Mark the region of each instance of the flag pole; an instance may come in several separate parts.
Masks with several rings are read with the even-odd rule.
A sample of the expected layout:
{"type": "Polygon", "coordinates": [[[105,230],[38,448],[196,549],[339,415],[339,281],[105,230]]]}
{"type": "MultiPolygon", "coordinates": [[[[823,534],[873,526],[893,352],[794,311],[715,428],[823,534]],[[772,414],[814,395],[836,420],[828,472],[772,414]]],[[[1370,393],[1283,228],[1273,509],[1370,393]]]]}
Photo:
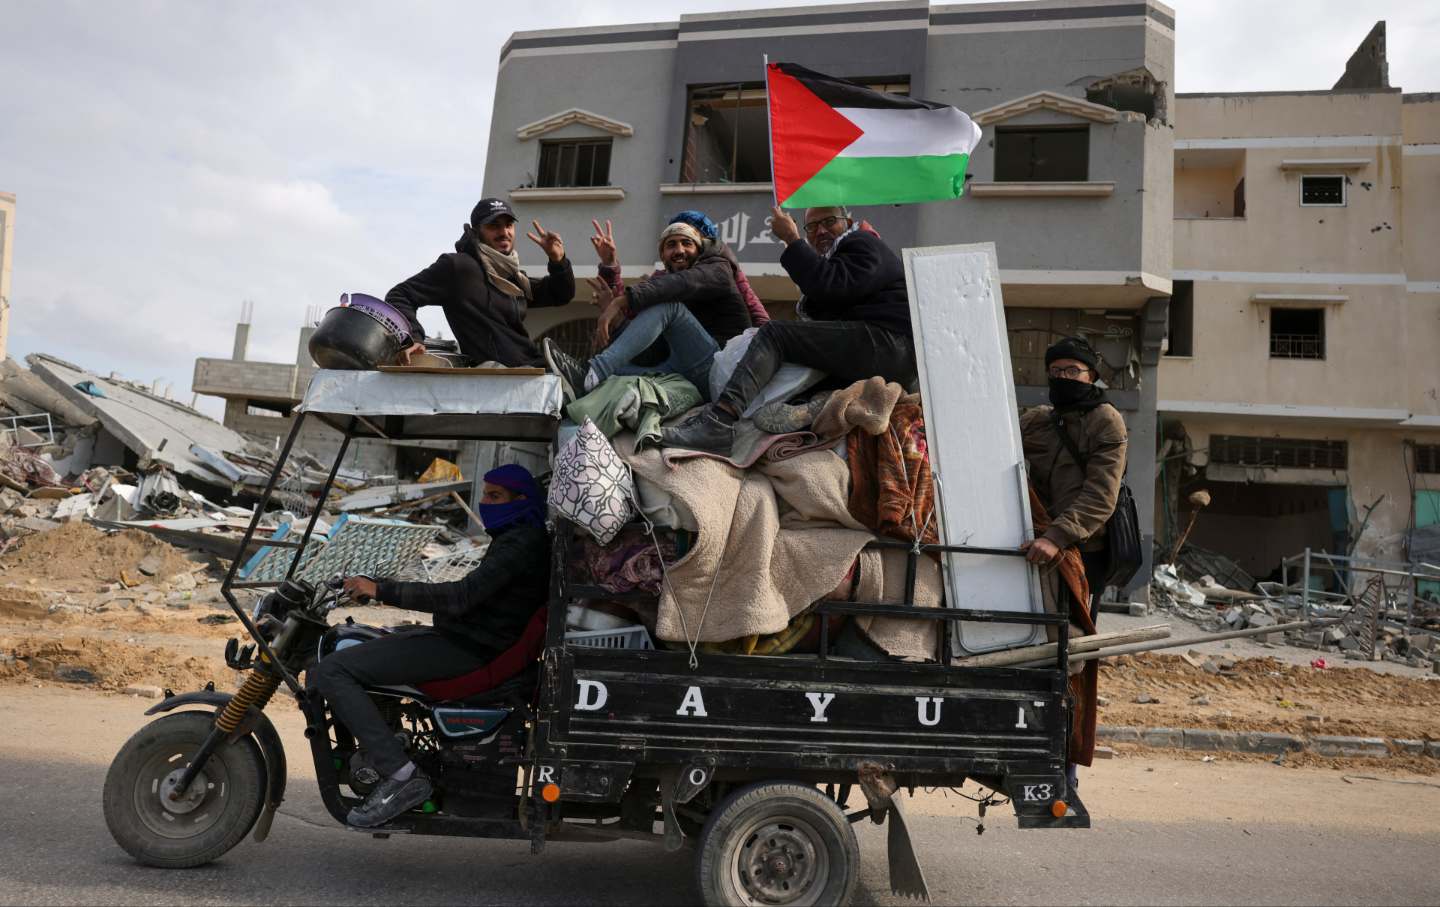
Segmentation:
{"type": "Polygon", "coordinates": [[[771,118],[771,109],[772,99],[770,90],[768,54],[763,54],[762,59],[764,67],[766,92],[767,138],[771,168],[772,204],[775,208],[779,206],[775,179],[773,149],[773,126],[771,118]]]}

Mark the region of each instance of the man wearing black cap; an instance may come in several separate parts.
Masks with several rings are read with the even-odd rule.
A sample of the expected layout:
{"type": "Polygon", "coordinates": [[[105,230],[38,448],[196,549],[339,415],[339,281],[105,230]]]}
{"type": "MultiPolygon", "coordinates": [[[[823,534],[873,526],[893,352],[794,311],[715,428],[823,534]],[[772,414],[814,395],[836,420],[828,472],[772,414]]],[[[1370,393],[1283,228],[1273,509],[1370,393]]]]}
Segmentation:
{"type": "Polygon", "coordinates": [[[1031,483],[1052,519],[1044,535],[1025,545],[1029,561],[1046,565],[1059,559],[1064,548],[1078,546],[1092,594],[1092,607],[1102,591],[1109,562],[1105,544],[1105,526],[1115,509],[1126,464],[1127,434],[1122,416],[1107,400],[1103,389],[1096,385],[1100,357],[1083,338],[1067,337],[1045,351],[1050,403],[1027,410],[1020,418],[1024,454],[1031,483]]]}
{"type": "MultiPolygon", "coordinates": [[[[523,325],[528,307],[563,306],[573,300],[575,289],[573,273],[560,235],[545,230],[537,220],[532,222],[535,231],[526,233],[548,256],[548,276],[534,282],[523,272],[515,246],[515,214],[505,200],[487,197],[476,205],[453,253],[442,254],[432,265],[391,289],[384,299],[408,317],[414,338],[424,338],[424,331],[416,317],[416,310],[424,306],[441,306],[462,352],[478,362],[497,362],[506,366],[545,366],[543,357],[523,325]]],[[[419,342],[403,355],[424,351],[419,342]]]]}

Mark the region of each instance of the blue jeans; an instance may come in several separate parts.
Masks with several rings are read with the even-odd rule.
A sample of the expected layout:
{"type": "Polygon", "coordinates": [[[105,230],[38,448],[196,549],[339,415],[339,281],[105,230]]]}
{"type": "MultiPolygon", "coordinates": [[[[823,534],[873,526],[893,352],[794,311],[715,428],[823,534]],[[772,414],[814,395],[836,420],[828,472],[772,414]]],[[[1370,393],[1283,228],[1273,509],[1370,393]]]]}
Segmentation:
{"type": "Polygon", "coordinates": [[[590,366],[601,382],[614,375],[680,374],[694,384],[704,400],[709,400],[709,373],[714,356],[719,350],[718,344],[682,303],[669,303],[650,307],[639,313],[613,341],[608,348],[591,359],[590,366]],[[662,336],[669,348],[669,355],[663,363],[651,366],[636,366],[631,361],[662,336]]]}

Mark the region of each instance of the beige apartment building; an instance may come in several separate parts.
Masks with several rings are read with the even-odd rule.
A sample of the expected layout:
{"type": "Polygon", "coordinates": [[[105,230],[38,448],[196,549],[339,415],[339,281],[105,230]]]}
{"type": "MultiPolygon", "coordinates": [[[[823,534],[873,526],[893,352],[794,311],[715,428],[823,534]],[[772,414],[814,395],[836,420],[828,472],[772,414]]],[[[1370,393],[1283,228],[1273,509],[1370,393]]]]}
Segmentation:
{"type": "Polygon", "coordinates": [[[1440,521],[1440,94],[1407,94],[1387,84],[1382,22],[1351,59],[1345,75],[1333,90],[1218,94],[1176,94],[1174,264],[1168,345],[1158,373],[1162,446],[1157,468],[1157,538],[1171,537],[1190,520],[1188,494],[1202,487],[1213,495],[1190,537],[1198,544],[1232,558],[1261,580],[1303,548],[1404,560],[1407,529],[1440,521]]]}
{"type": "Polygon", "coordinates": [[[7,356],[10,312],[12,259],[16,201],[15,194],[0,191],[0,362],[7,356]]]}

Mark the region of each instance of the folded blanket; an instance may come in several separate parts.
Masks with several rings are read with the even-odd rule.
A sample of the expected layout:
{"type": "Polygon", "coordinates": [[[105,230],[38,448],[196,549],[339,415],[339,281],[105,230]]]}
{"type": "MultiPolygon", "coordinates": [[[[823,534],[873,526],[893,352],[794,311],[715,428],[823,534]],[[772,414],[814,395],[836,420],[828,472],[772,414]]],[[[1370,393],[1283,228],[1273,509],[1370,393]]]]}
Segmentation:
{"type": "MultiPolygon", "coordinates": [[[[937,658],[939,621],[867,616],[856,616],[855,622],[858,629],[870,640],[891,656],[931,661],[937,658]]],[[[860,577],[855,600],[868,603],[904,604],[908,552],[894,549],[863,551],[860,555],[860,577]]],[[[942,572],[933,558],[921,556],[917,562],[914,604],[920,607],[935,608],[941,605],[943,594],[942,572]]]]}
{"type": "Polygon", "coordinates": [[[809,432],[798,432],[787,435],[775,435],[762,432],[750,419],[741,419],[735,425],[735,439],[730,455],[725,456],[711,452],[679,448],[664,448],[662,454],[667,465],[684,460],[700,458],[712,459],[742,468],[748,468],[756,464],[776,444],[787,445],[794,456],[796,442],[806,449],[814,449],[815,436],[809,432]]]}
{"type": "Polygon", "coordinates": [[[891,412],[904,392],[900,385],[876,376],[855,383],[832,393],[810,427],[811,432],[822,438],[839,439],[858,429],[869,435],[877,435],[887,430],[890,420],[891,412]]]}
{"type": "Polygon", "coordinates": [[[695,517],[699,533],[690,552],[667,568],[668,582],[659,606],[655,633],[660,640],[714,642],[781,632],[796,616],[837,586],[872,535],[857,526],[845,507],[847,476],[844,461],[828,451],[819,451],[747,472],[714,458],[689,458],[667,465],[658,450],[633,451],[633,438],[625,434],[616,438],[616,446],[638,475],[674,497],[695,517]],[[780,499],[789,507],[782,523],[780,499]]]}

